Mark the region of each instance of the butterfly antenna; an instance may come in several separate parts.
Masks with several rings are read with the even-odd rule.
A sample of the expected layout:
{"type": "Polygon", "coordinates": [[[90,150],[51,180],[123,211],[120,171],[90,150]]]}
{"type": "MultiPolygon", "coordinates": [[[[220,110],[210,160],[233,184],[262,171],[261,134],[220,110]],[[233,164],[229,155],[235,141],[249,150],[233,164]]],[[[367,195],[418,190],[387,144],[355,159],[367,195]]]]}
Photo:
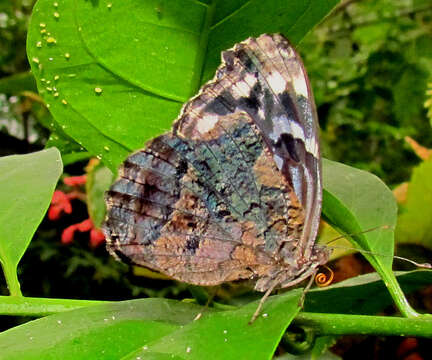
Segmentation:
{"type": "Polygon", "coordinates": [[[362,231],[354,233],[343,235],[337,237],[333,239],[326,243],[326,245],[327,245],[335,241],[345,238],[351,237],[362,234],[370,232],[381,229],[383,230],[388,229],[390,229],[390,226],[386,225],[382,225],[380,226],[379,226],[362,231]]]}
{"type": "MultiPolygon", "coordinates": [[[[363,253],[380,256],[386,257],[390,257],[405,261],[419,268],[432,269],[432,264],[428,263],[419,263],[414,261],[407,258],[402,257],[394,255],[390,255],[382,254],[371,251],[356,248],[352,247],[340,246],[331,246],[331,248],[338,248],[342,249],[353,250],[363,253]]],[[[381,229],[390,229],[390,226],[386,225],[375,227],[361,232],[344,235],[339,236],[331,240],[324,245],[328,246],[331,243],[337,240],[344,238],[350,237],[361,234],[381,229]]],[[[317,280],[316,278],[317,285],[320,286],[317,280]]],[[[326,286],[325,284],[321,286],[326,286]]],[[[323,275],[325,276],[325,274],[321,274],[323,275]]]]}
{"type": "MultiPolygon", "coordinates": [[[[352,247],[340,246],[329,246],[332,248],[351,250],[357,251],[363,254],[368,254],[378,256],[387,257],[391,257],[400,260],[408,262],[412,264],[417,267],[427,269],[432,269],[432,264],[428,263],[419,263],[414,261],[407,258],[402,257],[394,255],[390,255],[378,253],[371,251],[356,248],[352,247]]],[[[319,286],[321,286],[317,284],[319,283],[316,284],[319,286]]],[[[322,285],[325,286],[327,285],[322,285]]]]}
{"type": "Polygon", "coordinates": [[[409,259],[402,257],[398,256],[394,256],[394,258],[401,260],[406,261],[416,266],[416,267],[428,269],[432,269],[432,264],[428,263],[419,263],[409,259]]]}

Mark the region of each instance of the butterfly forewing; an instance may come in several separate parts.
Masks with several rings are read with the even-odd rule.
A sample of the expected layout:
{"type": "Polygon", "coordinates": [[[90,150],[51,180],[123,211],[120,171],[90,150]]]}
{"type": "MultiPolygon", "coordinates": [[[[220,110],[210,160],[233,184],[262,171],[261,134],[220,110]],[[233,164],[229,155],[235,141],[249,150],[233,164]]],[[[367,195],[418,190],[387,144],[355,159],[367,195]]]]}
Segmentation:
{"type": "Polygon", "coordinates": [[[321,207],[321,175],[317,118],[309,83],[300,58],[284,37],[278,35],[263,35],[258,38],[250,38],[222,54],[223,61],[212,81],[203,86],[198,94],[185,105],[171,132],[150,141],[146,148],[130,156],[120,170],[120,177],[107,194],[108,213],[105,228],[110,252],[135,263],[163,272],[178,280],[201,285],[213,285],[232,280],[255,279],[257,290],[265,291],[277,282],[283,286],[298,282],[326,260],[327,253],[314,248],[321,207]]]}

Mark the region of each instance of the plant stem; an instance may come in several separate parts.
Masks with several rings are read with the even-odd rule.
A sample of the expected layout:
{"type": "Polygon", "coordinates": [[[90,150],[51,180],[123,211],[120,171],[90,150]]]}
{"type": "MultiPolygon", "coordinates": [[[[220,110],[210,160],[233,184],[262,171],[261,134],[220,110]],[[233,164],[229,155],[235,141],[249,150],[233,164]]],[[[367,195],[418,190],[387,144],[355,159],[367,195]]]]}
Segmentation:
{"type": "MultiPolygon", "coordinates": [[[[296,326],[308,327],[315,331],[319,335],[343,335],[354,334],[371,335],[432,337],[432,319],[427,317],[411,318],[337,314],[315,313],[302,312],[296,316],[293,322],[296,326]]],[[[0,296],[0,315],[34,316],[39,317],[84,307],[110,303],[105,301],[77,300],[66,299],[32,298],[13,296],[0,296]]]]}
{"type": "Polygon", "coordinates": [[[16,266],[15,266],[8,264],[3,264],[2,262],[2,266],[7,285],[10,295],[18,297],[22,296],[21,290],[20,288],[20,284],[18,280],[16,266]]]}
{"type": "Polygon", "coordinates": [[[393,273],[393,272],[384,274],[380,273],[380,274],[386,286],[394,301],[396,306],[403,316],[410,318],[414,318],[422,316],[422,315],[418,313],[411,307],[406,298],[402,290],[393,273]]]}
{"type": "Polygon", "coordinates": [[[0,315],[32,316],[36,317],[40,317],[53,314],[75,309],[88,306],[104,304],[109,303],[105,301],[79,300],[66,299],[44,298],[37,298],[17,296],[0,296],[0,315]]]}
{"type": "Polygon", "coordinates": [[[346,335],[350,334],[396,336],[403,336],[432,337],[432,320],[425,318],[412,318],[390,317],[378,316],[356,315],[334,314],[312,313],[299,313],[292,323],[298,326],[313,328],[319,335],[346,335]]]}

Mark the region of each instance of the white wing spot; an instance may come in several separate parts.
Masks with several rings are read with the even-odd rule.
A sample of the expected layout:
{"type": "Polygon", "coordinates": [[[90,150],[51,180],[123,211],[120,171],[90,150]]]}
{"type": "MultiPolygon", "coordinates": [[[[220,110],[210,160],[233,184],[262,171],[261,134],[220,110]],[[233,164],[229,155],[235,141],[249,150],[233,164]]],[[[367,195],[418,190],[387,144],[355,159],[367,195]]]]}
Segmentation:
{"type": "Polygon", "coordinates": [[[305,139],[305,137],[304,132],[302,128],[296,121],[293,121],[289,124],[291,125],[292,133],[293,137],[304,141],[305,139]]]}
{"type": "Polygon", "coordinates": [[[267,80],[271,88],[278,94],[284,92],[286,89],[286,82],[284,78],[282,77],[280,73],[275,71],[276,72],[272,72],[268,77],[267,80]]]}
{"type": "Polygon", "coordinates": [[[293,85],[296,94],[304,96],[306,98],[308,98],[308,90],[306,82],[305,77],[302,70],[298,68],[299,72],[296,71],[292,73],[293,85]]]}
{"type": "Polygon", "coordinates": [[[204,134],[211,130],[214,127],[218,120],[219,116],[217,115],[208,115],[204,117],[199,121],[198,120],[197,127],[198,131],[202,134],[204,134]]]}

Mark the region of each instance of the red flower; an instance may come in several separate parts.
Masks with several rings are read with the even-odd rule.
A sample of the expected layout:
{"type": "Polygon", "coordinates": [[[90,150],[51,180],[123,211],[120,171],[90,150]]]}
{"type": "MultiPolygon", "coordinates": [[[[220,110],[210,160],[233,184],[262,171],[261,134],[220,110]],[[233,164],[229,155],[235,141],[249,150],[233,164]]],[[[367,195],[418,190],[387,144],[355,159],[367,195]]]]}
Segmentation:
{"type": "Polygon", "coordinates": [[[72,206],[70,202],[70,198],[66,194],[59,190],[56,190],[53,195],[50,208],[48,212],[48,218],[51,220],[58,220],[63,212],[67,214],[73,213],[72,212],[72,206]]]}
{"type": "Polygon", "coordinates": [[[68,227],[63,231],[61,240],[63,244],[69,244],[73,241],[74,235],[76,231],[82,232],[86,232],[90,231],[90,245],[95,248],[104,242],[105,238],[104,234],[100,230],[95,228],[90,218],[85,220],[80,223],[75,224],[68,227]]]}
{"type": "Polygon", "coordinates": [[[63,180],[64,184],[65,184],[69,186],[75,186],[84,185],[86,182],[86,175],[83,175],[79,176],[65,177],[63,180]]]}
{"type": "Polygon", "coordinates": [[[98,247],[100,245],[105,242],[105,235],[99,229],[93,228],[90,231],[90,245],[94,248],[98,247]]]}
{"type": "MultiPolygon", "coordinates": [[[[48,211],[48,218],[53,221],[58,220],[63,213],[70,214],[72,213],[72,209],[71,200],[78,199],[85,202],[86,200],[86,195],[78,189],[76,189],[68,193],[65,193],[59,190],[55,191],[52,198],[51,205],[48,211]]],[[[61,242],[64,244],[68,244],[72,243],[76,232],[90,232],[90,245],[94,248],[98,246],[104,242],[105,238],[104,234],[99,229],[95,228],[90,218],[79,223],[71,225],[63,230],[61,238],[61,242]]],[[[72,187],[82,185],[86,183],[86,175],[67,177],[62,180],[67,185],[72,187]]]]}

